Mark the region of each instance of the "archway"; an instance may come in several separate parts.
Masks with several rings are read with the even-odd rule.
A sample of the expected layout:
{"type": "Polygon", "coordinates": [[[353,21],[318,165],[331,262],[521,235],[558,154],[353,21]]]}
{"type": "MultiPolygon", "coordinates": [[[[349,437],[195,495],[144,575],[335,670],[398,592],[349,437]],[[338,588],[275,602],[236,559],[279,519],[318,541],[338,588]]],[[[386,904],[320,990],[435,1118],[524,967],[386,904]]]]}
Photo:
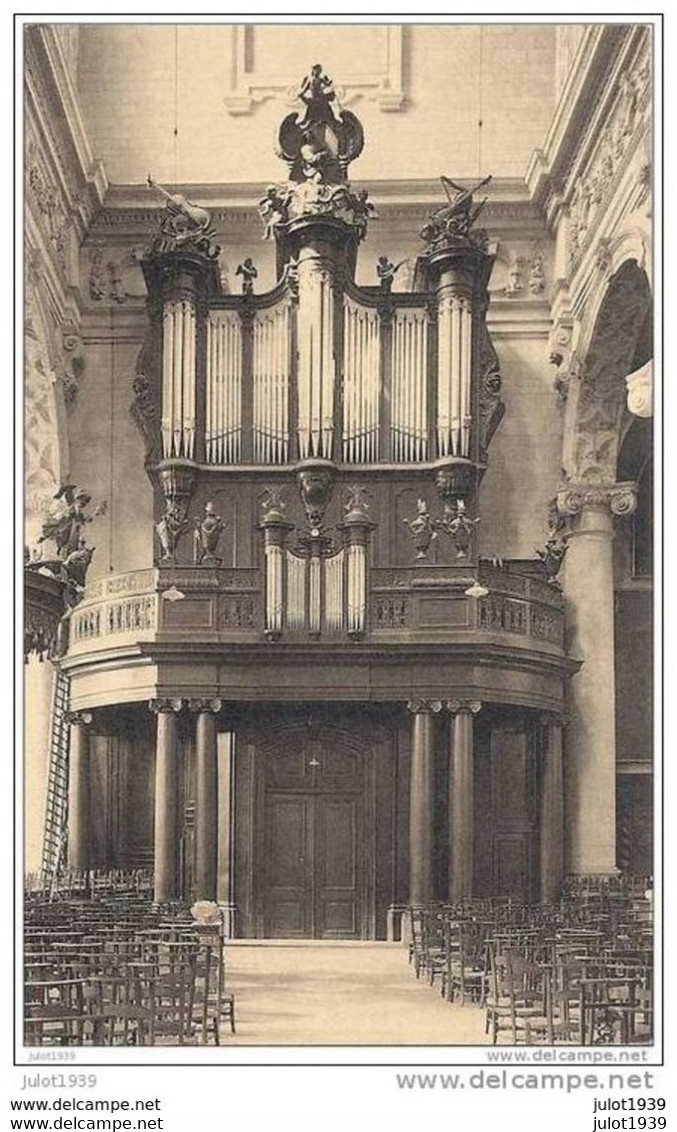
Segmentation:
{"type": "MultiPolygon", "coordinates": [[[[581,378],[568,409],[563,462],[568,483],[558,497],[559,511],[568,518],[566,561],[562,575],[566,598],[568,650],[583,664],[571,681],[568,693],[570,717],[565,752],[567,808],[566,834],[568,871],[575,874],[609,874],[628,861],[620,855],[616,812],[627,814],[627,803],[620,804],[618,755],[626,735],[626,707],[633,704],[639,677],[635,646],[638,633],[650,615],[650,581],[647,606],[646,579],[638,583],[631,573],[630,550],[634,536],[647,540],[646,508],[633,520],[638,484],[651,452],[651,421],[633,419],[628,412],[626,378],[651,359],[651,295],[648,278],[636,260],[625,260],[612,275],[600,303],[581,370],[581,378]],[[623,670],[623,661],[633,655],[631,670],[623,670]],[[617,599],[620,584],[625,595],[622,602],[617,599]]],[[[650,697],[651,655],[650,643],[641,666],[647,682],[646,695],[650,697]]],[[[625,768],[635,770],[639,762],[635,752],[625,768]]]]}

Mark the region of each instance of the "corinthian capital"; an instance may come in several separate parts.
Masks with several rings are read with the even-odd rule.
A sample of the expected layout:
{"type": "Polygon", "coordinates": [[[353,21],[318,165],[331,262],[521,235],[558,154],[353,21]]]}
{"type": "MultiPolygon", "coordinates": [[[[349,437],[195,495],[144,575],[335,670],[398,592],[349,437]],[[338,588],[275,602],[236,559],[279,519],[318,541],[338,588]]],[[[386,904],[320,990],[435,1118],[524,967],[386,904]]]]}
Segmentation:
{"type": "Polygon", "coordinates": [[[631,481],[612,484],[571,483],[560,489],[557,494],[557,511],[561,516],[577,516],[587,508],[608,508],[613,515],[624,516],[632,514],[636,505],[636,485],[631,481]]]}

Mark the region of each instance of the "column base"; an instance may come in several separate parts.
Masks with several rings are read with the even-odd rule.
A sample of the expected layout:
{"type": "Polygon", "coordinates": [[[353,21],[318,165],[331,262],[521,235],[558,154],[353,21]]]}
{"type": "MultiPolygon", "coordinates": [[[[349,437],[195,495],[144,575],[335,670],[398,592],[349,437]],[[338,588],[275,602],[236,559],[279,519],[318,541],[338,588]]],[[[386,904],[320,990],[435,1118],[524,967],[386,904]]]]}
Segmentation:
{"type": "Polygon", "coordinates": [[[392,942],[402,940],[404,931],[404,921],[406,909],[406,905],[390,905],[387,911],[386,924],[386,940],[392,942]]]}
{"type": "Polygon", "coordinates": [[[223,936],[227,939],[235,939],[236,907],[235,903],[230,903],[218,902],[218,906],[221,912],[223,919],[223,936]]]}

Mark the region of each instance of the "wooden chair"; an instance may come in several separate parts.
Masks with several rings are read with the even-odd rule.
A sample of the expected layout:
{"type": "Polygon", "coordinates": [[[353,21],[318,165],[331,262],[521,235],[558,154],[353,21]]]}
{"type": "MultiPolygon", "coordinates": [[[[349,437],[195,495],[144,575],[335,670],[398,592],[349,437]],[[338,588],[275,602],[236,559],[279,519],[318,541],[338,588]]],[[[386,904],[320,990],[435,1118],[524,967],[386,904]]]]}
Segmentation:
{"type": "Polygon", "coordinates": [[[26,1045],[82,1045],[86,1018],[84,993],[85,979],[48,979],[26,981],[24,988],[24,1039],[26,1045]]]}

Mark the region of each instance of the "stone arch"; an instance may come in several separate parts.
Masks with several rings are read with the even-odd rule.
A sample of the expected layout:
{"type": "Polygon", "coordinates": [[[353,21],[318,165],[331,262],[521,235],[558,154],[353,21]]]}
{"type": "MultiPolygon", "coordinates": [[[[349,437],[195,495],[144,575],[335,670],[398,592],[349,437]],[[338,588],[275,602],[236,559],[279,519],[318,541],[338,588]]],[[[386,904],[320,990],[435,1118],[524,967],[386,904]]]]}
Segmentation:
{"type": "Polygon", "coordinates": [[[25,413],[24,432],[26,537],[28,542],[32,542],[42,515],[68,470],[68,443],[62,387],[58,377],[57,353],[50,327],[50,321],[37,285],[28,277],[26,289],[25,344],[24,365],[24,407],[25,413]]]}
{"type": "Polygon", "coordinates": [[[625,258],[611,275],[597,303],[589,305],[596,313],[588,334],[585,324],[579,337],[580,379],[569,404],[565,430],[563,464],[567,479],[579,482],[602,483],[614,482],[626,408],[626,376],[649,358],[637,359],[646,339],[647,319],[650,315],[652,299],[649,278],[637,258],[625,258]]]}

